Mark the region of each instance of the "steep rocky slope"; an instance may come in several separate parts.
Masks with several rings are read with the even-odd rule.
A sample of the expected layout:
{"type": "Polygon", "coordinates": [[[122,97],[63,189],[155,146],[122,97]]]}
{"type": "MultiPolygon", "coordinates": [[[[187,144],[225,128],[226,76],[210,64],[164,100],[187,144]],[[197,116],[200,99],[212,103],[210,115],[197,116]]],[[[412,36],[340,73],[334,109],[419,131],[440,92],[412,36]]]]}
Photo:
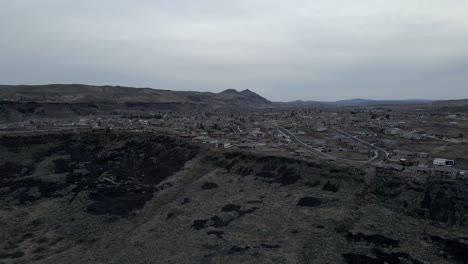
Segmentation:
{"type": "Polygon", "coordinates": [[[466,183],[458,180],[420,179],[397,177],[380,178],[362,170],[307,162],[287,158],[235,151],[225,152],[210,150],[163,135],[144,133],[116,133],[91,132],[79,134],[62,134],[0,138],[0,226],[0,262],[9,263],[468,263],[468,233],[466,219],[468,208],[466,183]]]}

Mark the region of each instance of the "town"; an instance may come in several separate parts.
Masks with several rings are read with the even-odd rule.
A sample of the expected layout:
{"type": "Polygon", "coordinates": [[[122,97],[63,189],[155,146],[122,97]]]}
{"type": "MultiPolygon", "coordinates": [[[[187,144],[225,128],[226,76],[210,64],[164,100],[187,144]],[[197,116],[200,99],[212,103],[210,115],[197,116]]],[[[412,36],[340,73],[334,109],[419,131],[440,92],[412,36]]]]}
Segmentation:
{"type": "Polygon", "coordinates": [[[436,111],[411,107],[391,106],[349,106],[345,107],[282,107],[235,111],[189,112],[163,111],[141,114],[116,113],[108,115],[93,115],[62,119],[31,119],[23,122],[0,124],[0,134],[14,134],[65,131],[95,130],[156,131],[176,136],[188,141],[208,145],[214,148],[230,150],[243,149],[241,150],[288,156],[306,160],[320,160],[330,163],[342,163],[356,167],[372,165],[377,173],[388,175],[394,174],[415,177],[435,177],[464,178],[468,169],[468,141],[465,134],[468,130],[468,114],[436,111]]]}

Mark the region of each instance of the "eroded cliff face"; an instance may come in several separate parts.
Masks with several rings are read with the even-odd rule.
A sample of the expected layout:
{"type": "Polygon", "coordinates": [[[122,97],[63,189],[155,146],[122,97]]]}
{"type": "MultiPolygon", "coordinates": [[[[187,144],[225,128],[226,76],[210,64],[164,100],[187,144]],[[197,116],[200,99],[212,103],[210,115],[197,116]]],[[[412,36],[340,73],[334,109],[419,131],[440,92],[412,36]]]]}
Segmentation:
{"type": "Polygon", "coordinates": [[[121,134],[107,134],[99,133],[54,135],[31,137],[4,137],[0,141],[8,161],[0,166],[2,173],[2,188],[4,193],[8,192],[10,197],[14,197],[20,205],[33,202],[45,198],[53,198],[68,197],[71,204],[81,192],[89,193],[88,197],[93,203],[87,206],[86,212],[94,214],[109,214],[126,215],[136,209],[142,208],[145,203],[152,198],[158,184],[181,169],[185,163],[197,155],[199,151],[198,146],[192,146],[165,136],[121,134]],[[21,155],[28,155],[29,159],[21,160],[21,155]]]}
{"type": "Polygon", "coordinates": [[[423,201],[421,201],[421,208],[425,210],[423,214],[433,220],[456,225],[466,225],[467,201],[466,196],[467,186],[457,181],[447,181],[433,180],[428,183],[425,189],[425,195],[423,201]]]}
{"type": "Polygon", "coordinates": [[[398,212],[405,212],[412,217],[435,221],[449,225],[467,226],[466,218],[468,214],[468,210],[467,182],[462,180],[455,180],[437,177],[417,177],[393,176],[391,177],[379,177],[375,178],[370,188],[373,194],[386,204],[386,206],[398,212]]]}
{"type": "Polygon", "coordinates": [[[467,184],[459,180],[394,177],[369,177],[363,170],[253,153],[213,151],[163,135],[147,133],[118,133],[90,132],[78,134],[59,134],[0,138],[0,224],[0,236],[6,238],[0,241],[0,263],[300,263],[468,263],[468,233],[466,224],[467,206],[467,184]]]}

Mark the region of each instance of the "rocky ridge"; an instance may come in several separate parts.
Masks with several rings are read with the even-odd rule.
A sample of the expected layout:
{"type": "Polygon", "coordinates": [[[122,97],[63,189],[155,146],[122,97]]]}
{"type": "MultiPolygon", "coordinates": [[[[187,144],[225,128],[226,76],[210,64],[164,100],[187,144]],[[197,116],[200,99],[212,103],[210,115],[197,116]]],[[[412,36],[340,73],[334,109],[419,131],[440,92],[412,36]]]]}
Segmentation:
{"type": "Polygon", "coordinates": [[[151,133],[121,133],[90,132],[86,133],[7,137],[0,138],[0,211],[1,237],[8,238],[0,241],[0,263],[145,263],[152,262],[175,263],[467,263],[468,235],[466,218],[468,209],[466,181],[428,178],[416,180],[400,177],[378,177],[361,170],[319,163],[312,163],[280,156],[267,156],[253,152],[215,151],[163,135],[151,133]]]}

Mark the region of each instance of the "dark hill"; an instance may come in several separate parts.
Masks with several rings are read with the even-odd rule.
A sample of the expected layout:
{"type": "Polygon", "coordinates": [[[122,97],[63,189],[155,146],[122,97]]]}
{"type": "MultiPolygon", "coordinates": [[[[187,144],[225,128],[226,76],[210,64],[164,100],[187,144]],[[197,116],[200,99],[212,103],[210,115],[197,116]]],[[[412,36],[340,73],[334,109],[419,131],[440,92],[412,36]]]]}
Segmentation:
{"type": "Polygon", "coordinates": [[[181,91],[176,91],[146,88],[137,88],[117,86],[93,86],[77,84],[53,84],[47,85],[28,86],[24,85],[6,87],[0,91],[0,100],[7,101],[14,101],[44,103],[44,102],[65,103],[151,103],[167,103],[190,104],[208,104],[214,107],[228,107],[232,106],[237,107],[239,102],[245,107],[259,107],[271,104],[268,100],[250,91],[238,92],[232,89],[218,94],[209,92],[181,91]]]}
{"type": "Polygon", "coordinates": [[[137,114],[145,114],[152,111],[210,111],[214,109],[232,109],[259,108],[271,106],[271,102],[251,91],[238,92],[232,89],[221,93],[161,90],[148,88],[136,88],[116,86],[92,86],[77,84],[54,84],[50,85],[27,86],[23,85],[17,86],[10,86],[0,89],[0,123],[6,123],[22,121],[32,118],[64,118],[91,115],[109,114],[113,112],[137,114]]]}

